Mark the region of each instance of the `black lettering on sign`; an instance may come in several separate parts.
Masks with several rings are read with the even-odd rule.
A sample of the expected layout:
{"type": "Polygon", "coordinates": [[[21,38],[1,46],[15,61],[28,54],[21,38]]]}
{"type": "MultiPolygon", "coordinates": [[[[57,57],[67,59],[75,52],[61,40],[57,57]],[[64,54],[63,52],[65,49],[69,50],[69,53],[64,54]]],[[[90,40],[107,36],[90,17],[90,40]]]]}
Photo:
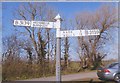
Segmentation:
{"type": "Polygon", "coordinates": [[[79,35],[82,36],[82,31],[80,29],[79,35]]]}
{"type": "Polygon", "coordinates": [[[89,30],[89,35],[91,35],[92,34],[92,30],[89,30]]]}
{"type": "Polygon", "coordinates": [[[15,20],[15,25],[18,25],[18,22],[19,21],[15,20]]]}
{"type": "Polygon", "coordinates": [[[95,31],[93,30],[91,30],[91,34],[95,34],[95,31]]]}
{"type": "Polygon", "coordinates": [[[97,34],[97,30],[96,29],[94,33],[97,34]]]}
{"type": "Polygon", "coordinates": [[[25,25],[30,25],[30,22],[29,21],[25,21],[25,25]]]}
{"type": "Polygon", "coordinates": [[[87,37],[88,34],[88,30],[85,30],[85,34],[87,37]]]}
{"type": "Polygon", "coordinates": [[[24,21],[21,20],[20,22],[21,26],[23,24],[25,24],[24,21]]]}

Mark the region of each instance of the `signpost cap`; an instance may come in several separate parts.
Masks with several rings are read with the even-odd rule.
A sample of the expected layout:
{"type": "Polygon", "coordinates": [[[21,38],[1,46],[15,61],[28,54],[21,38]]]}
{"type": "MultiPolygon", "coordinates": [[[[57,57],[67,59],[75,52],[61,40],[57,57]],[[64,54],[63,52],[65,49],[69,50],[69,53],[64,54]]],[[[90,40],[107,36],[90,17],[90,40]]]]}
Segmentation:
{"type": "Polygon", "coordinates": [[[59,14],[53,19],[63,21],[59,14]]]}

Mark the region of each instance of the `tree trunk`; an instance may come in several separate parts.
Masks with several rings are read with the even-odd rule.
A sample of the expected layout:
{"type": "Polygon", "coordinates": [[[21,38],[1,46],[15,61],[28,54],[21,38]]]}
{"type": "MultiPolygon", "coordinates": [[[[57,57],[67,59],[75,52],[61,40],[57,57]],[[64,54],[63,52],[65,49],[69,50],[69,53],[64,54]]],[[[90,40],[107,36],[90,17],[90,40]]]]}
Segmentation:
{"type": "Polygon", "coordinates": [[[64,58],[64,65],[67,69],[69,62],[68,64],[68,60],[69,54],[68,56],[69,52],[69,42],[67,37],[65,38],[65,42],[64,49],[65,47],[64,58]]]}

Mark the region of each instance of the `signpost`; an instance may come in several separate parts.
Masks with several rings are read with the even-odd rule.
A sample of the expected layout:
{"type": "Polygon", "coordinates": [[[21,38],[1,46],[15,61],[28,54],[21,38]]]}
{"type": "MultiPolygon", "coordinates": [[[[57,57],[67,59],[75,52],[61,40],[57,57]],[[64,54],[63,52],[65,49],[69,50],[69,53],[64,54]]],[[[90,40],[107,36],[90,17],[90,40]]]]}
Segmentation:
{"type": "Polygon", "coordinates": [[[14,20],[14,21],[13,25],[16,26],[31,26],[31,21],[21,20],[14,20]]]}
{"type": "Polygon", "coordinates": [[[100,33],[98,29],[95,29],[91,30],[71,30],[61,31],[58,33],[57,33],[56,37],[71,37],[84,36],[96,35],[100,35],[100,33]],[[59,35],[58,36],[58,34],[59,34],[59,35]]]}
{"type": "Polygon", "coordinates": [[[57,23],[53,22],[41,21],[31,21],[31,27],[36,27],[41,28],[39,27],[52,28],[56,28],[56,25],[55,24],[57,23]]]}
{"type": "Polygon", "coordinates": [[[20,20],[14,20],[14,24],[13,22],[14,26],[24,26],[22,27],[27,26],[31,27],[44,28],[58,28],[57,25],[57,23],[55,22],[41,21],[34,21],[20,20]]]}
{"type": "MultiPolygon", "coordinates": [[[[57,44],[56,51],[56,79],[57,83],[60,83],[61,79],[61,59],[60,61],[61,57],[61,38],[59,38],[61,37],[57,37],[57,42],[56,46],[57,44]]],[[[56,28],[57,27],[56,35],[57,33],[58,35],[59,36],[60,34],[60,28],[62,19],[61,18],[59,14],[55,17],[55,19],[57,24],[56,28]]]]}
{"type": "Polygon", "coordinates": [[[60,83],[61,81],[61,59],[60,61],[61,57],[61,37],[73,37],[77,36],[75,37],[80,36],[85,36],[96,35],[100,35],[100,31],[98,29],[88,30],[72,30],[60,31],[61,22],[62,20],[59,14],[55,17],[56,22],[41,21],[34,21],[20,20],[14,20],[14,26],[21,26],[25,27],[26,26],[30,27],[45,28],[55,28],[56,30],[56,34],[57,40],[56,38],[57,43],[56,56],[56,79],[57,83],[60,83]]]}

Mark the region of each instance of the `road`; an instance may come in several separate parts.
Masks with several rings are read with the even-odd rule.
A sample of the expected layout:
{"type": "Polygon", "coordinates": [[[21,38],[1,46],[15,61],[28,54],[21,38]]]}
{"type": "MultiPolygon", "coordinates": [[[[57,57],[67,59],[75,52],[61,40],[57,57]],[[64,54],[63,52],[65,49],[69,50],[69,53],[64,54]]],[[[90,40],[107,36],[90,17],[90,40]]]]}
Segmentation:
{"type": "MultiPolygon", "coordinates": [[[[83,72],[75,74],[66,75],[62,75],[62,81],[71,81],[80,79],[91,78],[97,78],[96,71],[91,71],[93,72],[83,72]]],[[[56,81],[56,77],[54,76],[49,77],[37,78],[25,80],[22,81],[56,81]]]]}

